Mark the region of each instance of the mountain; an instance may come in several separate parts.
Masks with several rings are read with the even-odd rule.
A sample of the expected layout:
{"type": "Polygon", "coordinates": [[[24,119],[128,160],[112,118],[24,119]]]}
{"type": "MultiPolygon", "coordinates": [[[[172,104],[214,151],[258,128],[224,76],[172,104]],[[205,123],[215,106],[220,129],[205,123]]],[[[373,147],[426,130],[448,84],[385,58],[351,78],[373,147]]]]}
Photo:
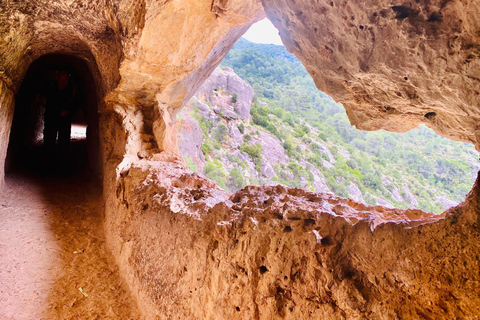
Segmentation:
{"type": "Polygon", "coordinates": [[[308,189],[317,192],[330,192],[368,204],[404,208],[417,208],[438,213],[461,202],[471,187],[479,169],[478,154],[471,145],[452,141],[436,135],[432,130],[424,126],[402,134],[381,131],[373,132],[360,131],[351,126],[342,105],[318,90],[300,62],[282,46],[255,44],[241,38],[220,65],[179,114],[179,148],[187,163],[193,171],[199,171],[218,183],[220,187],[234,191],[247,185],[280,184],[308,189]]]}

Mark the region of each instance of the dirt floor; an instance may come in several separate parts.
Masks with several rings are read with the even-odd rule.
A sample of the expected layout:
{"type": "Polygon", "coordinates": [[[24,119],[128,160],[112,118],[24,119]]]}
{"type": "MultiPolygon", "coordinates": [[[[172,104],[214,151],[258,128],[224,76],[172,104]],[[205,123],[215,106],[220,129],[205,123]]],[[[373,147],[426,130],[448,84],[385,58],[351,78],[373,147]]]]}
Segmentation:
{"type": "Polygon", "coordinates": [[[86,182],[80,173],[74,177],[64,178],[53,176],[36,176],[15,174],[7,176],[5,188],[0,191],[0,320],[53,319],[140,319],[134,302],[123,285],[112,257],[105,244],[102,222],[102,200],[101,189],[93,183],[86,182]]]}

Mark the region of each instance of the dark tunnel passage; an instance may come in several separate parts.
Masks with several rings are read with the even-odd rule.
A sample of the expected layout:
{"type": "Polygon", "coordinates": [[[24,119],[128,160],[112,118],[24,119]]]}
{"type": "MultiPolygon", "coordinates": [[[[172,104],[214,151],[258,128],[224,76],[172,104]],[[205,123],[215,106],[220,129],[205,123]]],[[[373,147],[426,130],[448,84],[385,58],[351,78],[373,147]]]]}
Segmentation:
{"type": "Polygon", "coordinates": [[[21,86],[15,97],[16,104],[7,154],[5,170],[7,175],[12,173],[27,172],[31,174],[61,176],[81,175],[100,181],[100,155],[98,103],[98,94],[93,77],[86,62],[79,58],[71,55],[52,54],[41,57],[32,63],[26,74],[21,86]],[[67,84],[69,103],[60,102],[68,112],[58,118],[65,119],[58,129],[59,124],[52,125],[52,117],[48,115],[54,113],[51,106],[54,99],[61,96],[57,88],[60,84],[62,75],[67,84]],[[68,143],[68,133],[66,127],[71,127],[70,141],[68,143]],[[45,139],[45,132],[49,138],[45,139]]]}

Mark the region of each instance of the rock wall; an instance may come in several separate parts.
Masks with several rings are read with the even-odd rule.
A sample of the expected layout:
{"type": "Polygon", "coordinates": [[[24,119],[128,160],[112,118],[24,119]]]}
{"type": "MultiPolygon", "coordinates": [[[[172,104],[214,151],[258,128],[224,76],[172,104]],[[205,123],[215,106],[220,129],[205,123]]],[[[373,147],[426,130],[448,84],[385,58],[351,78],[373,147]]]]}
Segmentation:
{"type": "Polygon", "coordinates": [[[202,85],[195,94],[200,99],[213,105],[221,106],[224,104],[232,105],[234,112],[240,116],[243,120],[247,121],[251,118],[250,113],[251,104],[254,98],[254,91],[252,87],[236,74],[232,69],[227,67],[222,70],[221,68],[217,67],[206,81],[202,85]],[[227,103],[222,103],[211,93],[218,90],[227,91],[228,95],[234,97],[233,101],[228,101],[227,103]]]}
{"type": "Polygon", "coordinates": [[[274,0],[262,0],[267,15],[279,31],[285,46],[301,60],[315,81],[318,88],[330,95],[345,106],[352,125],[364,130],[375,130],[382,129],[399,132],[406,131],[423,123],[441,135],[460,141],[472,142],[480,151],[480,142],[478,133],[479,75],[478,19],[480,8],[477,2],[457,0],[401,1],[368,0],[364,1],[335,0],[305,1],[274,0]]]}
{"type": "Polygon", "coordinates": [[[75,55],[86,61],[99,88],[99,100],[106,96],[106,105],[100,104],[100,122],[104,161],[105,218],[107,238],[121,270],[146,319],[221,319],[322,318],[327,319],[472,318],[479,314],[478,215],[478,184],[464,203],[439,217],[417,211],[402,211],[380,207],[370,207],[332,196],[276,187],[248,188],[232,195],[219,191],[208,180],[189,173],[177,156],[175,114],[215,68],[233,44],[253,22],[263,17],[265,11],[278,28],[287,47],[301,59],[320,88],[345,104],[352,123],[360,128],[404,131],[423,122],[445,136],[479,145],[477,106],[479,101],[478,84],[478,3],[472,0],[399,2],[379,0],[353,1],[220,0],[182,1],[121,0],[105,1],[3,1],[0,5],[0,166],[2,173],[15,95],[31,62],[48,53],[75,55]]]}
{"type": "Polygon", "coordinates": [[[14,109],[14,99],[12,90],[0,79],[0,189],[3,185],[4,181],[4,171],[6,155],[9,141],[10,131],[11,126],[13,117],[14,109]]]}
{"type": "Polygon", "coordinates": [[[280,187],[249,187],[231,195],[213,188],[209,182],[195,174],[185,173],[181,164],[141,160],[123,173],[118,181],[117,217],[107,221],[109,230],[114,230],[116,243],[121,243],[120,259],[124,264],[127,280],[140,295],[139,303],[147,319],[284,319],[407,319],[474,318],[478,313],[480,286],[477,281],[480,268],[478,261],[478,184],[471,193],[465,204],[439,216],[416,210],[404,211],[382,207],[370,207],[331,195],[311,193],[303,190],[280,187]]]}

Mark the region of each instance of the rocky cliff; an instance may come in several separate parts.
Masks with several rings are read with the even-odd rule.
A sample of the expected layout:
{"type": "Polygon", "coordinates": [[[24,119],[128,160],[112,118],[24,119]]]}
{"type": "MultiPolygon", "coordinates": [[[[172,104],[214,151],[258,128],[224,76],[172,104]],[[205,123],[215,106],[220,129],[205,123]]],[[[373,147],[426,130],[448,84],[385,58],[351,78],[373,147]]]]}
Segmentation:
{"type": "MultiPolygon", "coordinates": [[[[274,125],[274,135],[264,123],[258,121],[256,113],[259,108],[274,109],[255,95],[252,88],[229,67],[216,69],[177,116],[179,129],[178,138],[180,153],[192,171],[202,173],[219,184],[221,188],[236,191],[248,185],[281,185],[307,189],[315,192],[334,193],[340,196],[349,197],[358,202],[366,204],[417,209],[427,201],[435,204],[441,212],[459,204],[449,199],[450,195],[420,179],[394,162],[400,158],[385,161],[384,168],[399,167],[395,178],[382,173],[377,188],[367,188],[367,178],[363,179],[363,174],[369,174],[369,169],[354,170],[356,161],[367,161],[373,155],[356,149],[350,144],[339,145],[332,137],[326,141],[319,138],[319,131],[309,123],[307,119],[300,117],[294,126],[284,122],[283,118],[271,113],[267,115],[274,125]],[[429,198],[423,194],[413,194],[408,185],[430,190],[434,196],[429,198]],[[330,189],[324,173],[336,179],[339,186],[345,185],[344,191],[339,187],[330,189]],[[300,128],[309,132],[302,137],[298,135],[300,128]],[[251,121],[251,107],[256,118],[251,121]],[[348,152],[344,146],[351,147],[348,152]],[[290,148],[294,144],[294,149],[284,150],[290,148]]],[[[439,151],[432,152],[440,162],[446,155],[439,151]]],[[[420,161],[427,161],[422,157],[421,150],[413,150],[420,161]]],[[[455,157],[469,157],[469,153],[457,152],[455,157]]],[[[461,165],[469,164],[472,159],[466,159],[461,165]]],[[[469,167],[469,171],[477,172],[476,167],[469,167]]],[[[462,173],[452,171],[452,175],[462,173]]],[[[375,171],[374,176],[381,173],[375,171]]],[[[373,148],[383,148],[379,145],[373,148]]]]}
{"type": "MultiPolygon", "coordinates": [[[[274,185],[285,182],[289,185],[310,189],[317,192],[330,192],[323,175],[316,167],[307,161],[300,163],[302,173],[296,172],[289,164],[296,159],[287,155],[280,139],[258,126],[254,126],[250,121],[250,109],[254,99],[254,90],[230,68],[217,68],[182,110],[178,115],[179,119],[179,143],[180,153],[186,160],[191,170],[203,172],[218,183],[221,187],[236,191],[248,185],[274,185]],[[196,128],[202,129],[199,122],[203,125],[203,131],[196,128]],[[207,161],[209,166],[204,171],[207,161]],[[203,156],[204,152],[208,159],[203,156]],[[192,143],[196,141],[201,143],[192,143]]],[[[331,153],[325,144],[320,143],[325,152],[331,153]]]]}

